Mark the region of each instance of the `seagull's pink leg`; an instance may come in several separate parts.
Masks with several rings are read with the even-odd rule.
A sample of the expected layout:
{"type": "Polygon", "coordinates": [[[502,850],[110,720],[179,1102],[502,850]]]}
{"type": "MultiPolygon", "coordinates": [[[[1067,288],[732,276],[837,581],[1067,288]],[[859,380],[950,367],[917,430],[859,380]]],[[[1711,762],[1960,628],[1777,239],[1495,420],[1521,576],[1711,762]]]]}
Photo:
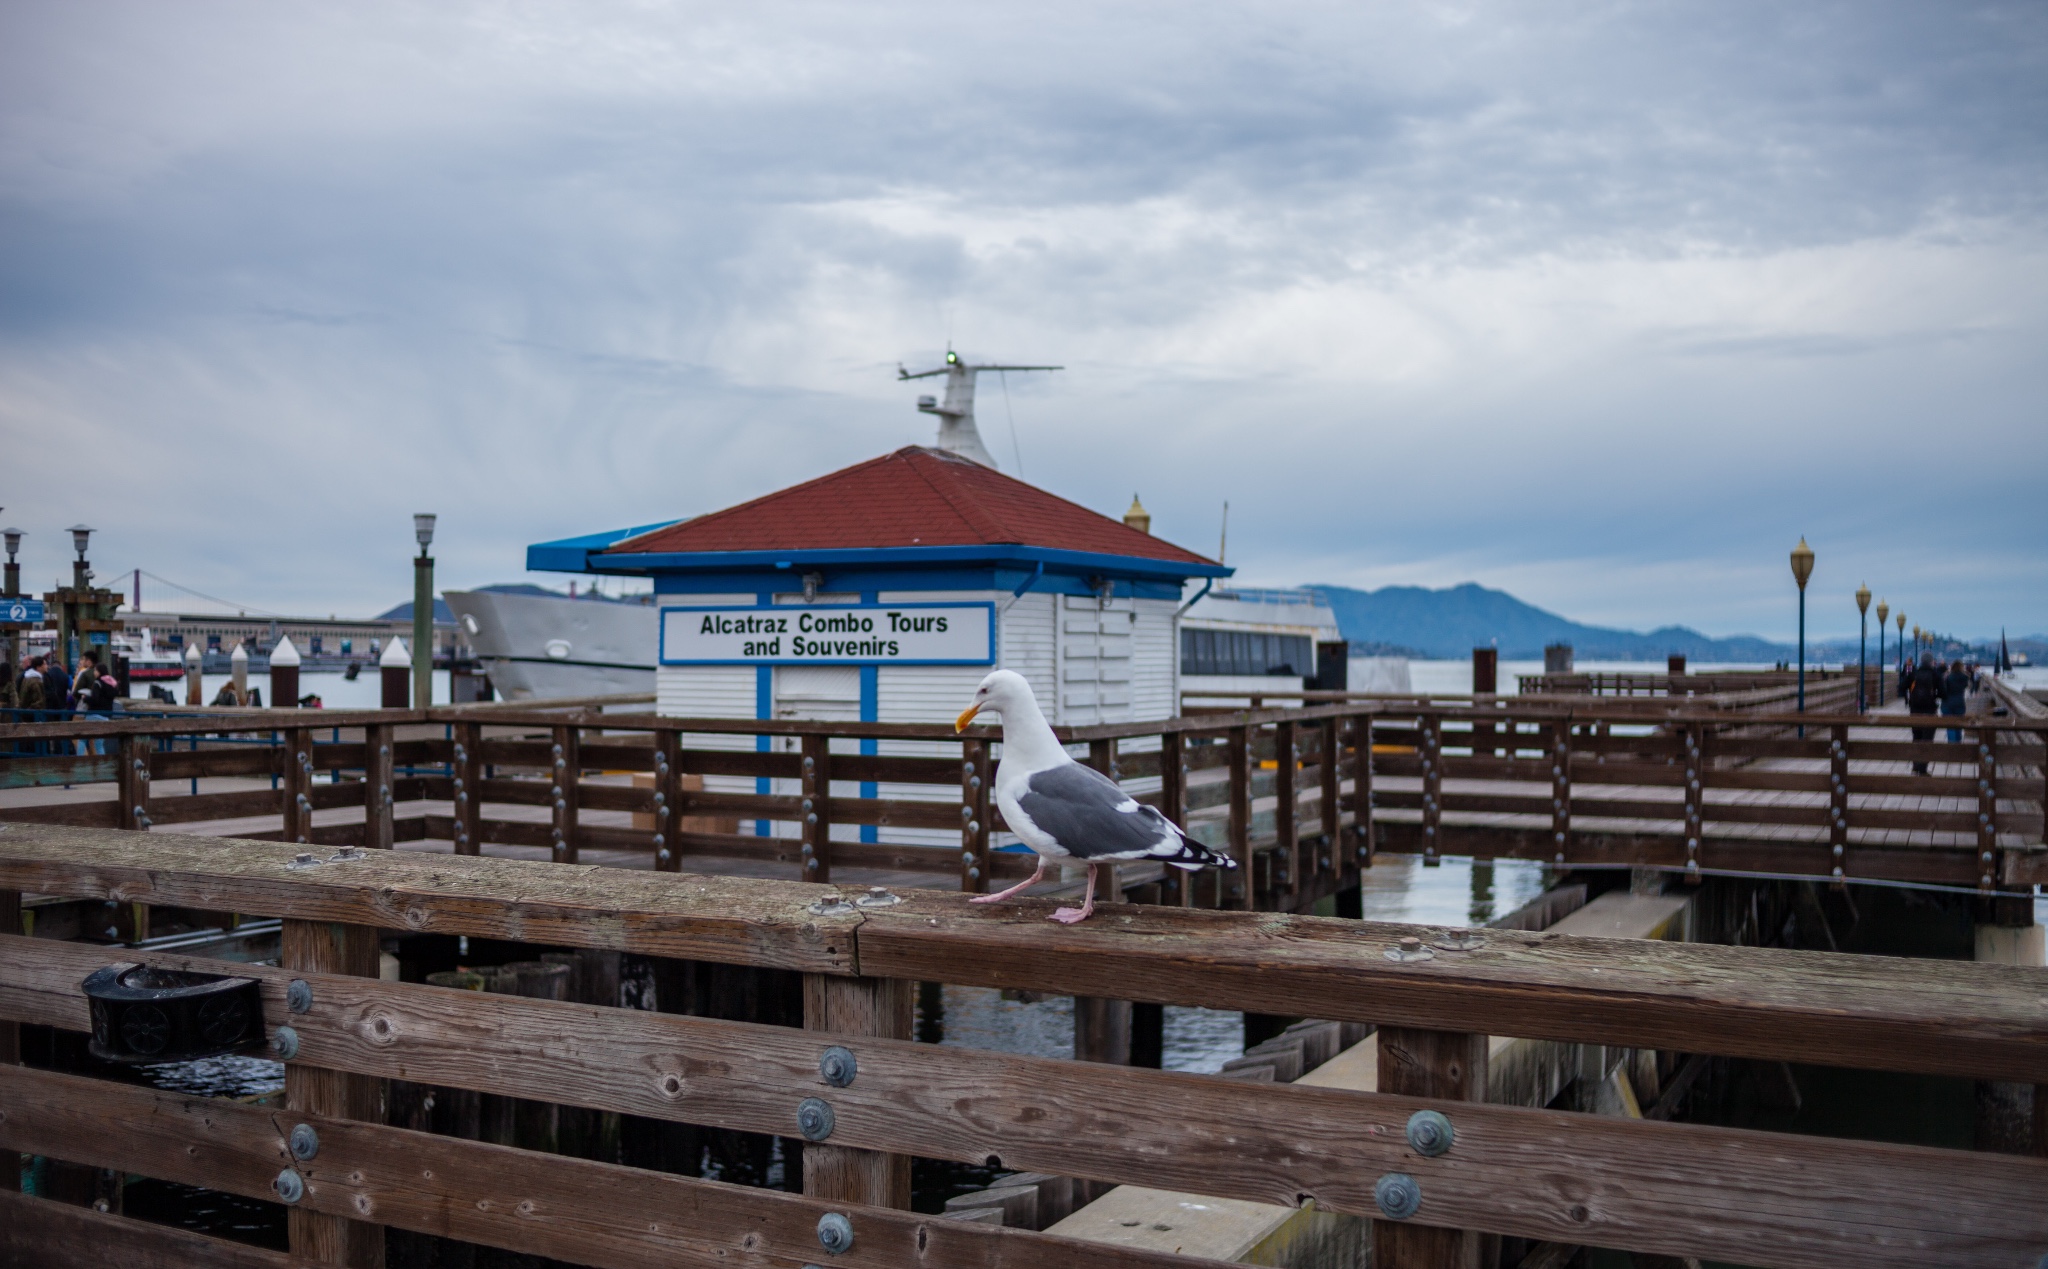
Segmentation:
{"type": "Polygon", "coordinates": [[[1094,893],[1096,881],[1096,865],[1092,863],[1087,866],[1087,876],[1083,906],[1078,909],[1064,907],[1057,909],[1050,919],[1059,923],[1071,925],[1083,921],[1092,914],[1094,906],[1094,893]]]}
{"type": "Polygon", "coordinates": [[[1040,882],[1046,874],[1049,862],[1045,856],[1039,856],[1036,870],[1032,876],[1012,887],[1000,892],[971,897],[969,903],[984,904],[1000,901],[1014,896],[1040,882]]]}

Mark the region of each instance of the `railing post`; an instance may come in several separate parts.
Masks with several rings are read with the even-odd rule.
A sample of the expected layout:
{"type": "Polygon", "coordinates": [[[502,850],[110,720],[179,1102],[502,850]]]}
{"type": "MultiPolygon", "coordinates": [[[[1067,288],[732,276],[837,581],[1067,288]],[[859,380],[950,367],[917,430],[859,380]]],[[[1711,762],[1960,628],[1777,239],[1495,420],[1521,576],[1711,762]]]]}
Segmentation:
{"type": "Polygon", "coordinates": [[[655,868],[660,871],[680,871],[681,848],[678,836],[684,799],[682,786],[680,733],[669,728],[655,732],[655,796],[653,845],[655,850],[655,868]]]}
{"type": "MultiPolygon", "coordinates": [[[[803,981],[805,1029],[831,1033],[861,1058],[859,1038],[911,1039],[914,985],[908,981],[806,974],[803,981]]],[[[803,1148],[803,1190],[807,1198],[906,1209],[911,1206],[911,1157],[807,1141],[803,1148]]],[[[816,1094],[829,1103],[835,1091],[820,1080],[816,1094]]],[[[818,1048],[821,1058],[827,1043],[822,1038],[818,1048]]]]}
{"type": "Polygon", "coordinates": [[[282,768],[283,840],[289,843],[310,844],[312,830],[312,809],[310,796],[312,783],[311,733],[305,728],[292,728],[285,731],[285,744],[279,752],[282,768]]]}
{"type": "Polygon", "coordinates": [[[365,849],[391,849],[395,842],[394,810],[395,796],[394,727],[390,724],[376,723],[365,726],[365,777],[364,784],[365,828],[363,845],[365,849]]]}
{"type": "Polygon", "coordinates": [[[1848,766],[1847,749],[1849,730],[1845,724],[1831,727],[1830,754],[1830,803],[1829,808],[1830,860],[1831,874],[1835,888],[1840,889],[1845,885],[1845,853],[1848,836],[1848,766]]]}
{"type": "Polygon", "coordinates": [[[1559,866],[1565,865],[1570,838],[1571,774],[1571,724],[1568,718],[1552,724],[1552,826],[1554,861],[1559,866]]]}
{"type": "MultiPolygon", "coordinates": [[[[10,936],[22,934],[21,894],[18,890],[0,889],[0,932],[10,936]]],[[[0,1021],[0,1065],[11,1066],[20,1063],[19,1022],[9,1019],[0,1021]]],[[[19,1156],[11,1152],[0,1153],[0,1191],[15,1192],[20,1188],[19,1156]]]]}
{"type": "Polygon", "coordinates": [[[1275,821],[1276,843],[1272,858],[1276,864],[1274,898],[1275,910],[1292,910],[1294,896],[1299,894],[1301,874],[1299,855],[1297,768],[1297,726],[1292,720],[1283,720],[1275,724],[1275,821]]]}
{"type": "Polygon", "coordinates": [[[823,734],[806,734],[801,737],[801,880],[830,882],[832,863],[830,840],[831,818],[829,737],[823,734]]]}
{"type": "MultiPolygon", "coordinates": [[[[287,919],[282,923],[281,960],[284,969],[377,978],[379,974],[379,933],[373,927],[287,919]]],[[[288,1210],[290,1252],[318,1263],[362,1269],[380,1269],[384,1264],[384,1228],[295,1206],[288,1210]]],[[[287,1061],[286,1068],[286,1102],[288,1111],[382,1122],[381,1080],[287,1061]]]]}
{"type": "MultiPolygon", "coordinates": [[[[1184,830],[1186,826],[1187,772],[1184,733],[1172,730],[1160,736],[1161,814],[1184,830]]],[[[1162,900],[1166,905],[1187,907],[1193,904],[1193,875],[1180,869],[1168,867],[1162,885],[1162,900]]]]}
{"type": "Polygon", "coordinates": [[[1318,881],[1327,881],[1344,871],[1341,853],[1341,778],[1339,769],[1343,752],[1341,720],[1333,716],[1320,723],[1319,814],[1322,833],[1322,843],[1316,858],[1318,881]]]}
{"type": "Polygon", "coordinates": [[[153,746],[152,740],[146,736],[129,735],[120,738],[118,789],[122,812],[122,827],[136,831],[147,831],[151,824],[149,813],[150,785],[149,761],[153,746]]]}
{"type": "Polygon", "coordinates": [[[1227,742],[1229,816],[1228,821],[1228,853],[1239,863],[1236,872],[1219,875],[1218,908],[1225,909],[1236,907],[1253,908],[1253,863],[1250,847],[1251,798],[1250,793],[1250,738],[1248,726],[1241,725],[1229,728],[1227,742]]]}
{"type": "Polygon", "coordinates": [[[576,863],[578,858],[577,835],[580,774],[579,729],[571,725],[554,727],[551,753],[553,822],[551,832],[553,861],[561,863],[576,863]]]}
{"type": "Polygon", "coordinates": [[[1422,820],[1424,843],[1424,867],[1441,866],[1441,833],[1442,720],[1440,716],[1426,715],[1419,718],[1423,788],[1422,820]]]}
{"type": "MultiPolygon", "coordinates": [[[[1485,1102],[1488,1083],[1488,1037],[1484,1035],[1433,1031],[1382,1026],[1377,1031],[1378,1089],[1380,1093],[1452,1101],[1485,1102]]],[[[1372,1227],[1372,1263],[1375,1269],[1467,1269],[1478,1264],[1480,1233],[1375,1219],[1372,1227]]],[[[1460,1128],[1455,1110],[1450,1115],[1454,1135],[1460,1128]]],[[[1425,1182],[1423,1201],[1429,1200],[1425,1182]]]]}
{"type": "MultiPolygon", "coordinates": [[[[1989,728],[1978,731],[1979,768],[1977,834],[1977,847],[1979,863],[1979,890],[1988,892],[1995,888],[1997,867],[1997,796],[1998,774],[1996,749],[1997,733],[1989,728]]],[[[2037,1122],[2042,1118],[2037,1104],[2037,1122]]],[[[2048,774],[2048,764],[2043,765],[2044,774],[2048,774]]]]}
{"type": "Polygon", "coordinates": [[[1373,748],[1374,716],[1369,713],[1354,715],[1352,722],[1352,742],[1354,750],[1353,807],[1354,861],[1360,871],[1372,868],[1376,846],[1374,821],[1373,748]]]}
{"type": "Polygon", "coordinates": [[[990,886],[990,814],[991,778],[989,742],[983,739],[968,739],[962,742],[962,785],[961,794],[963,818],[960,890],[967,893],[988,893],[990,886]]]}
{"type": "Polygon", "coordinates": [[[458,855],[479,855],[481,847],[481,790],[482,768],[481,758],[482,728],[480,723],[462,722],[455,725],[452,752],[454,831],[454,850],[458,855]]]}
{"type": "Polygon", "coordinates": [[[1684,796],[1686,867],[1684,876],[1688,884],[1702,884],[1701,851],[1703,836],[1705,779],[1707,767],[1704,745],[1704,725],[1695,721],[1687,724],[1684,732],[1685,756],[1684,777],[1685,781],[1684,796]]]}

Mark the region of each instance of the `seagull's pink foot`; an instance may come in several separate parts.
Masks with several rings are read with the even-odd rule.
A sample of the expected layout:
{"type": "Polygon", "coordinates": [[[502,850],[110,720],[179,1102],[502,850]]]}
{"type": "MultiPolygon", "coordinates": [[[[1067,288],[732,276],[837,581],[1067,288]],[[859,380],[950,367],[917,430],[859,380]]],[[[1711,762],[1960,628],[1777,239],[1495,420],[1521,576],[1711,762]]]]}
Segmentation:
{"type": "Polygon", "coordinates": [[[972,896],[968,901],[972,904],[986,904],[1000,901],[1008,897],[1008,892],[997,893],[972,896]]]}
{"type": "Polygon", "coordinates": [[[1081,908],[1075,908],[1063,907],[1056,910],[1052,915],[1050,919],[1061,924],[1070,925],[1076,924],[1088,918],[1092,914],[1093,908],[1092,903],[1081,908]]]}

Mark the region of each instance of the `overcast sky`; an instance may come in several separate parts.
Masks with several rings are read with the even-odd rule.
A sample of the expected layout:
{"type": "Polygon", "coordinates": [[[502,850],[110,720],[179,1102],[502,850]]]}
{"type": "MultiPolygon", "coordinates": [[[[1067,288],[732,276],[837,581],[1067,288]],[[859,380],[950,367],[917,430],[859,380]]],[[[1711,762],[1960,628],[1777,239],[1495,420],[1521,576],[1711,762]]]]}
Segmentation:
{"type": "Polygon", "coordinates": [[[0,14],[0,519],[27,529],[26,580],[41,591],[69,558],[63,527],[90,522],[102,580],[133,567],[276,612],[375,612],[410,595],[411,512],[436,510],[444,585],[520,580],[528,542],[709,511],[933,435],[893,368],[944,350],[1068,367],[982,386],[981,430],[1010,471],[1112,515],[1140,492],[1161,535],[1214,554],[1224,500],[1242,582],[1488,584],[1583,621],[1790,636],[1796,609],[1785,555],[1803,533],[1816,551],[1812,629],[1853,634],[1859,580],[1923,623],[1963,635],[2048,629],[2048,5],[2021,4],[1150,5],[662,4],[11,3],[0,14]]]}

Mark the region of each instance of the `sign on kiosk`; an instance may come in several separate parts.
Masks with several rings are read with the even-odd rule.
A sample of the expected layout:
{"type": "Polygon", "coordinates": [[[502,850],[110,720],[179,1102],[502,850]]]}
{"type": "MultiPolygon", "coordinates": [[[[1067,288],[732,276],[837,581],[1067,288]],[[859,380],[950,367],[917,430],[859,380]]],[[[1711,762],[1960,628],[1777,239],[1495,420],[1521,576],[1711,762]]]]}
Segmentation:
{"type": "Polygon", "coordinates": [[[754,607],[666,607],[661,610],[661,665],[747,664],[828,664],[865,663],[935,665],[981,665],[995,662],[993,603],[881,604],[754,607]]]}

